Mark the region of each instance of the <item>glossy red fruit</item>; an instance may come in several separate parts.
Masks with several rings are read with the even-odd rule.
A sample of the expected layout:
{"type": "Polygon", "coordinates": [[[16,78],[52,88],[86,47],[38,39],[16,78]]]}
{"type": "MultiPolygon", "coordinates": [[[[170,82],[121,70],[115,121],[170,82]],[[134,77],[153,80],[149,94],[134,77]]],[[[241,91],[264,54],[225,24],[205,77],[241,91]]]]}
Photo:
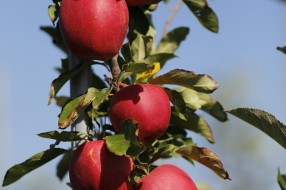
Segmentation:
{"type": "Polygon", "coordinates": [[[61,33],[64,41],[69,50],[78,58],[89,59],[108,60],[118,53],[125,38],[127,32],[129,17],[128,8],[125,0],[62,0],[60,9],[59,24],[61,33]]]}
{"type": "Polygon", "coordinates": [[[110,119],[113,127],[116,132],[119,131],[120,125],[123,121],[128,119],[132,119],[138,122],[139,126],[139,131],[138,135],[140,140],[143,144],[146,144],[153,141],[158,138],[161,137],[166,130],[168,126],[171,112],[169,99],[167,95],[164,90],[160,87],[155,85],[149,84],[138,84],[136,85],[132,85],[124,88],[115,94],[111,101],[109,111],[110,119]]]}
{"type": "Polygon", "coordinates": [[[118,156],[112,153],[108,150],[104,141],[102,140],[87,142],[77,148],[72,157],[69,170],[70,180],[73,190],[129,190],[131,186],[128,181],[128,177],[130,173],[133,168],[133,164],[132,159],[124,156],[118,156]]]}
{"type": "Polygon", "coordinates": [[[142,178],[137,185],[136,184],[135,190],[197,190],[197,188],[195,184],[189,176],[184,171],[177,167],[173,165],[167,164],[156,167],[151,173],[150,173],[142,178]]]}
{"type": "Polygon", "coordinates": [[[137,6],[149,4],[156,4],[160,2],[162,0],[126,0],[127,4],[130,6],[137,6]]]}

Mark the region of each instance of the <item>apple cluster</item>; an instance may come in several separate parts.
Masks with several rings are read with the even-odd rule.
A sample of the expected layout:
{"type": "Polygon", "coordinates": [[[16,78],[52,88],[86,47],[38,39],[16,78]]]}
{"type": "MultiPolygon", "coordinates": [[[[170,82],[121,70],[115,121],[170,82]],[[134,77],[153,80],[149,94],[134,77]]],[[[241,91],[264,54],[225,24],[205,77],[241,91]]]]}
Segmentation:
{"type": "MultiPolygon", "coordinates": [[[[157,3],[161,0],[62,0],[60,10],[59,25],[63,40],[70,52],[77,57],[83,59],[108,61],[117,54],[122,45],[127,33],[129,21],[129,17],[128,6],[138,6],[157,3]]],[[[167,164],[159,166],[152,171],[147,175],[143,176],[137,184],[131,184],[129,178],[130,174],[134,168],[133,158],[129,157],[116,155],[109,151],[104,140],[88,141],[81,145],[74,151],[70,165],[69,171],[70,179],[73,190],[129,190],[133,189],[140,190],[198,190],[190,177],[182,170],[176,166],[167,164]]],[[[119,132],[122,121],[129,120],[134,120],[138,125],[137,135],[139,140],[144,146],[148,146],[166,132],[170,119],[171,111],[169,97],[161,87],[150,84],[138,84],[128,86],[115,93],[110,103],[109,110],[110,121],[115,132],[119,132]]]]}

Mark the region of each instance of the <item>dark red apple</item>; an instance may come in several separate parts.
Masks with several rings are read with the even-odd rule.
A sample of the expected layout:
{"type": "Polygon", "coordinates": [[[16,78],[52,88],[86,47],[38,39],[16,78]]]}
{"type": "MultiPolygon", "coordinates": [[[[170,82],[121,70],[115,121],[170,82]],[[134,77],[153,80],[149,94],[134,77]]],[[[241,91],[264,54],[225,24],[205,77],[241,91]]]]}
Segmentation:
{"type": "Polygon", "coordinates": [[[133,168],[133,164],[132,159],[124,156],[118,156],[110,152],[109,151],[104,141],[102,140],[98,140],[84,143],[76,149],[72,157],[69,170],[70,180],[73,190],[128,190],[132,188],[128,181],[128,177],[130,173],[133,168]]]}
{"type": "Polygon", "coordinates": [[[157,167],[147,175],[142,178],[141,179],[137,185],[136,184],[135,190],[197,190],[197,188],[195,184],[189,176],[182,170],[176,166],[168,164],[166,164],[157,167]]]}
{"type": "Polygon", "coordinates": [[[130,6],[137,6],[149,4],[156,4],[162,0],[126,0],[127,4],[130,6]]]}
{"type": "Polygon", "coordinates": [[[158,138],[161,137],[166,130],[168,126],[171,112],[169,99],[167,95],[164,90],[160,87],[155,85],[149,84],[139,84],[135,85],[132,85],[124,88],[115,94],[111,101],[109,111],[110,119],[113,127],[116,132],[118,132],[121,124],[124,120],[131,119],[135,120],[139,126],[139,131],[138,135],[140,140],[143,144],[146,144],[153,141],[158,138]]]}
{"type": "Polygon", "coordinates": [[[70,51],[78,58],[89,59],[108,60],[118,53],[125,38],[127,32],[129,17],[128,8],[125,0],[62,0],[60,9],[59,22],[60,29],[64,42],[70,51]]]}

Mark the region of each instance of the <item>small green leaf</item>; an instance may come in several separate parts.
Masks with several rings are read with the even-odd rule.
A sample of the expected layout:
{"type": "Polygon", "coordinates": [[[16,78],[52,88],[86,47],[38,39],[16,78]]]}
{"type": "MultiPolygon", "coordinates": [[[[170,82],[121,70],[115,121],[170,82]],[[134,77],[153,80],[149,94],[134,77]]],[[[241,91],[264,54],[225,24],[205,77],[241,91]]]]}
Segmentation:
{"type": "Polygon", "coordinates": [[[172,53],[155,53],[157,54],[152,54],[142,61],[145,63],[149,64],[153,64],[155,62],[159,62],[160,64],[161,69],[165,64],[165,63],[171,59],[175,58],[176,56],[172,53]]]}
{"type": "Polygon", "coordinates": [[[37,135],[43,138],[47,138],[52,139],[59,141],[67,142],[74,141],[79,141],[84,139],[83,134],[83,133],[76,131],[64,131],[60,132],[56,131],[48,131],[50,132],[41,133],[37,135]]]}
{"type": "Polygon", "coordinates": [[[185,114],[172,111],[170,123],[175,126],[190,130],[201,135],[207,139],[210,143],[214,143],[214,141],[211,129],[209,125],[205,120],[194,113],[193,113],[189,111],[185,114]]]}
{"type": "Polygon", "coordinates": [[[57,19],[59,15],[58,7],[55,5],[50,5],[48,8],[48,15],[53,24],[55,24],[55,22],[57,19]]]}
{"type": "Polygon", "coordinates": [[[95,88],[89,88],[87,93],[79,96],[72,100],[63,107],[62,112],[61,112],[59,117],[58,126],[62,129],[64,129],[71,125],[85,110],[94,100],[95,99],[98,92],[99,91],[95,88]]]}
{"type": "Polygon", "coordinates": [[[66,103],[70,101],[70,97],[64,96],[58,96],[56,97],[55,98],[56,104],[61,107],[63,107],[66,103]]]}
{"type": "Polygon", "coordinates": [[[226,111],[229,113],[237,117],[250,124],[264,132],[266,134],[286,149],[286,126],[278,120],[272,115],[262,110],[250,108],[238,108],[232,110],[226,111]]]}
{"type": "Polygon", "coordinates": [[[286,175],[285,174],[281,174],[280,171],[279,167],[278,169],[277,180],[281,189],[282,190],[286,190],[286,175]]]}
{"type": "Polygon", "coordinates": [[[50,105],[52,101],[55,96],[64,85],[65,83],[78,74],[78,73],[92,64],[93,64],[93,62],[90,62],[86,63],[78,64],[77,66],[70,70],[60,75],[59,77],[52,81],[52,82],[50,86],[50,91],[48,104],[50,105]]]}
{"type": "Polygon", "coordinates": [[[143,145],[139,142],[139,138],[136,136],[137,126],[136,122],[135,122],[131,120],[127,120],[122,122],[120,129],[119,134],[114,135],[105,137],[105,139],[107,146],[109,150],[110,151],[117,155],[134,156],[139,155],[144,149],[143,145]]]}
{"type": "Polygon", "coordinates": [[[25,175],[34,170],[47,163],[53,159],[66,152],[67,150],[59,148],[53,148],[39,153],[31,157],[25,161],[12,167],[6,172],[3,183],[3,186],[7,186],[15,182],[21,178],[25,175]]]}
{"type": "Polygon", "coordinates": [[[189,33],[189,28],[187,27],[179,27],[174,29],[168,33],[162,38],[158,45],[156,53],[173,53],[177,50],[180,45],[182,41],[184,41],[189,33]]]}
{"type": "Polygon", "coordinates": [[[68,173],[69,169],[69,167],[73,151],[72,150],[68,150],[62,157],[58,164],[57,165],[57,177],[61,180],[63,180],[67,173],[68,173]]]}
{"type": "Polygon", "coordinates": [[[137,62],[141,62],[143,60],[147,57],[148,57],[151,52],[152,49],[153,39],[151,36],[145,36],[138,34],[135,40],[131,42],[130,48],[132,56],[133,61],[137,62]]]}
{"type": "Polygon", "coordinates": [[[182,86],[193,89],[199,92],[210,93],[217,89],[220,85],[213,79],[210,76],[202,74],[197,74],[193,72],[179,69],[176,69],[155,78],[150,81],[151,84],[172,84],[182,86]]]}
{"type": "Polygon", "coordinates": [[[184,157],[189,160],[194,160],[206,166],[216,173],[219,176],[224,179],[230,179],[229,176],[228,172],[224,169],[224,167],[222,163],[215,153],[211,151],[206,148],[202,147],[198,147],[194,145],[189,145],[185,146],[182,146],[178,148],[177,148],[176,152],[184,157]]]}
{"type": "Polygon", "coordinates": [[[219,28],[218,19],[215,13],[208,5],[206,0],[183,0],[184,2],[187,6],[197,18],[204,27],[213,32],[217,33],[219,28]]]}
{"type": "Polygon", "coordinates": [[[282,47],[277,47],[277,51],[278,50],[284,53],[285,55],[286,53],[286,46],[282,47]]]}

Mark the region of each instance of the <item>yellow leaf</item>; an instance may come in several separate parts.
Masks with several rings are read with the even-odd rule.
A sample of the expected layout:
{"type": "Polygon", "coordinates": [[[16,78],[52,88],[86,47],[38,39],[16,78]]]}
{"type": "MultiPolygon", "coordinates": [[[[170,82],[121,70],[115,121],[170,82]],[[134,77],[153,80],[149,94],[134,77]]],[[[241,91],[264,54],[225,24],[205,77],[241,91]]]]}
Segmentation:
{"type": "Polygon", "coordinates": [[[150,65],[150,69],[140,74],[136,77],[136,83],[139,83],[148,78],[152,76],[157,73],[160,69],[160,63],[158,62],[154,62],[154,63],[150,65]]]}

